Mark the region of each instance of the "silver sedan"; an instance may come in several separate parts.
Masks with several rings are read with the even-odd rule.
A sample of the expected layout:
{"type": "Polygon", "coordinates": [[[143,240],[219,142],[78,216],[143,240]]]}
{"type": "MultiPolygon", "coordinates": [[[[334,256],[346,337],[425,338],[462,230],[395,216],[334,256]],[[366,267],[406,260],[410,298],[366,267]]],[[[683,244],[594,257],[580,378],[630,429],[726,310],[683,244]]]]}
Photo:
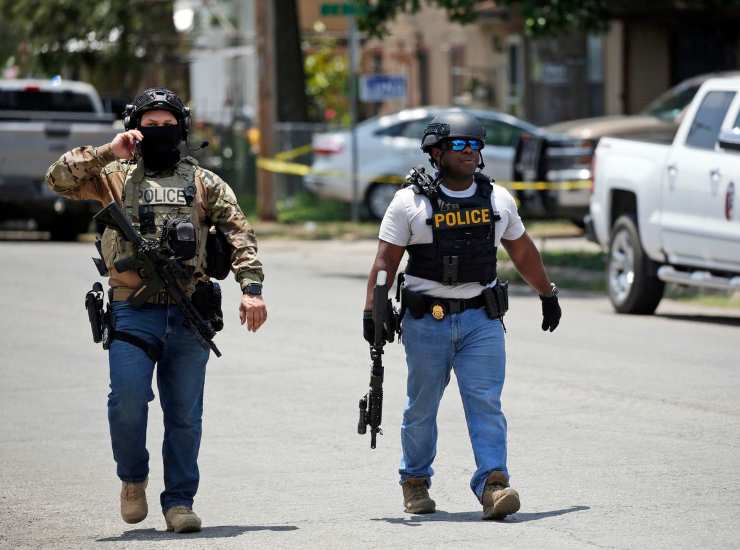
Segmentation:
{"type": "MultiPolygon", "coordinates": [[[[420,150],[420,142],[424,129],[434,116],[447,112],[463,110],[458,108],[423,107],[403,110],[394,114],[375,117],[362,122],[357,126],[358,152],[358,195],[364,202],[370,215],[377,220],[381,218],[408,170],[418,165],[429,167],[427,156],[420,150]]],[[[305,186],[321,196],[348,202],[352,201],[351,155],[350,132],[346,131],[317,134],[313,137],[314,160],[311,173],[303,177],[305,186]]],[[[486,144],[482,152],[485,164],[484,173],[497,180],[508,181],[512,180],[514,155],[519,136],[524,132],[536,133],[540,130],[535,126],[510,115],[494,111],[465,109],[480,120],[486,129],[486,144]]]]}

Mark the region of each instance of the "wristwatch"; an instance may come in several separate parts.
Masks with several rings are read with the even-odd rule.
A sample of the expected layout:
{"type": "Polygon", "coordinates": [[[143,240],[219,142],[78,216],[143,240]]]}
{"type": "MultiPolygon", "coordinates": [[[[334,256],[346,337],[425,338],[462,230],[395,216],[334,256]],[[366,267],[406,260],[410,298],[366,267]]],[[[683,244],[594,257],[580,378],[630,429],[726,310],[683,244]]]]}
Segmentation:
{"type": "Polygon", "coordinates": [[[559,289],[556,285],[555,283],[551,282],[550,285],[550,292],[548,295],[544,295],[544,297],[557,297],[559,294],[559,289]]]}
{"type": "Polygon", "coordinates": [[[243,294],[253,296],[262,296],[262,284],[253,282],[246,285],[243,289],[243,294]]]}

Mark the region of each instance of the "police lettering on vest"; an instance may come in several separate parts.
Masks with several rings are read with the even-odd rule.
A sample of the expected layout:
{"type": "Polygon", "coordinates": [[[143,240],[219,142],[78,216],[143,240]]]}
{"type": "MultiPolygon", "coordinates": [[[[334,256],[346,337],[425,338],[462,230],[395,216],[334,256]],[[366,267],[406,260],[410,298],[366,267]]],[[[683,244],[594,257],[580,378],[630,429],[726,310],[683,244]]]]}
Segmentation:
{"type": "Polygon", "coordinates": [[[139,189],[139,204],[148,205],[187,205],[185,189],[172,187],[149,187],[151,188],[139,189]]]}
{"type": "Polygon", "coordinates": [[[490,208],[472,208],[470,209],[462,209],[451,212],[442,212],[433,214],[433,228],[439,230],[467,227],[480,226],[489,226],[491,221],[491,212],[490,208]]]}

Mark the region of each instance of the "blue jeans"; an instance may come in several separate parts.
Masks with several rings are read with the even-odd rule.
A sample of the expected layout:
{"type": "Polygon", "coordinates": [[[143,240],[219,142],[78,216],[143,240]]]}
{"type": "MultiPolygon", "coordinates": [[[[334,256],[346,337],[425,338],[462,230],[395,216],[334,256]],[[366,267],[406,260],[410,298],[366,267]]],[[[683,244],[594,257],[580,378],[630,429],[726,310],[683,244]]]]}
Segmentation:
{"type": "MultiPolygon", "coordinates": [[[[152,343],[161,342],[162,354],[157,364],[157,383],[164,420],[164,439],[162,449],[164,468],[164,489],[160,498],[163,511],[178,505],[191,506],[198,487],[199,475],[197,460],[201,438],[204,380],[209,351],[203,348],[183,324],[183,318],[176,306],[145,305],[139,309],[135,309],[125,302],[112,302],[116,330],[130,333],[152,343]]],[[[120,340],[113,340],[109,350],[110,382],[111,391],[108,397],[108,414],[113,452],[119,478],[124,481],[139,482],[147,478],[149,456],[146,446],[148,403],[153,400],[152,383],[154,363],[141,348],[120,340]]]]}
{"type": "Polygon", "coordinates": [[[450,371],[454,368],[459,387],[477,468],[469,485],[479,500],[482,496],[486,479],[491,471],[502,471],[507,475],[507,424],[501,409],[500,399],[505,377],[505,351],[503,326],[499,320],[489,318],[482,308],[449,315],[438,321],[429,314],[415,320],[408,312],[403,318],[403,340],[408,370],[407,387],[407,401],[401,429],[402,457],[400,469],[401,483],[410,478],[426,478],[429,485],[433,473],[432,464],[436,454],[437,432],[436,418],[441,397],[450,379],[450,371]]]}

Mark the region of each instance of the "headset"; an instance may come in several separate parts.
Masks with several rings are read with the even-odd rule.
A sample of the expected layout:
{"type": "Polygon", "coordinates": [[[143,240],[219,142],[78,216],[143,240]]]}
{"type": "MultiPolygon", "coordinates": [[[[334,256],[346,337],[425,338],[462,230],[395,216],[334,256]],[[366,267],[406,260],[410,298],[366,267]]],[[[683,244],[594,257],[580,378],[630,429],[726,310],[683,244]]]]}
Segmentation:
{"type": "Polygon", "coordinates": [[[190,109],[186,107],[176,93],[166,88],[151,88],[143,91],[139,96],[137,96],[132,104],[127,104],[124,110],[123,117],[124,129],[129,130],[137,128],[144,112],[152,110],[162,109],[171,112],[177,119],[181,129],[183,141],[187,141],[191,126],[191,116],[190,109]]]}

